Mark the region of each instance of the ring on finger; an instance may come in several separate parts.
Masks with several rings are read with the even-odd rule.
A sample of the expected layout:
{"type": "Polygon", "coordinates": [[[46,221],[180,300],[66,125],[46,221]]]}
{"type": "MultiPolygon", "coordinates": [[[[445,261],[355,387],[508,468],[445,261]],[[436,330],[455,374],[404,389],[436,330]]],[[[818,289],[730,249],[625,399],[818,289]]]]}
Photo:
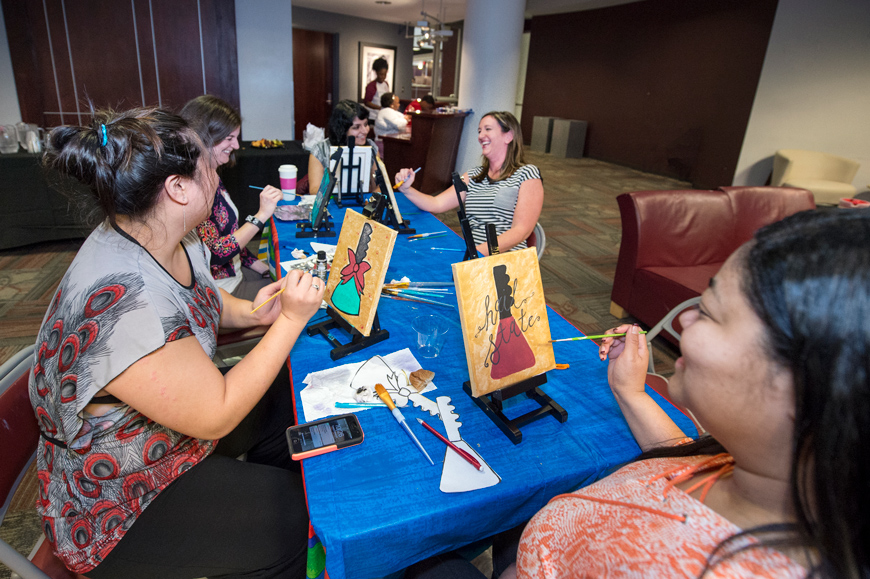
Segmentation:
{"type": "Polygon", "coordinates": [[[319,291],[320,287],[318,284],[314,283],[313,283],[311,287],[315,289],[317,291],[319,291]]]}

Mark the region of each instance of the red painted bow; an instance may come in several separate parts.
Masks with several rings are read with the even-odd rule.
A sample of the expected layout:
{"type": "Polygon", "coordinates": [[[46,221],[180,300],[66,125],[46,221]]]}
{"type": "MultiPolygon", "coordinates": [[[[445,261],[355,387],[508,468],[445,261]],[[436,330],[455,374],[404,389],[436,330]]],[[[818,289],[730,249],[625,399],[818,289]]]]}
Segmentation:
{"type": "Polygon", "coordinates": [[[357,263],[355,253],[348,247],[348,255],[349,263],[340,271],[342,282],[346,282],[353,277],[356,285],[357,293],[362,295],[365,285],[364,275],[371,267],[369,263],[365,262],[357,263]]]}

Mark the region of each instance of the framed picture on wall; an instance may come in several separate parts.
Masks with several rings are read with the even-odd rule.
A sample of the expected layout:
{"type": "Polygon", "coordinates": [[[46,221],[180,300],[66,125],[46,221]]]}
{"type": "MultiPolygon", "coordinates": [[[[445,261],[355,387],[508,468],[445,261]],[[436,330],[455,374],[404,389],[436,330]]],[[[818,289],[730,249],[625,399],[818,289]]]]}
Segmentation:
{"type": "Polygon", "coordinates": [[[367,85],[376,79],[376,74],[372,68],[375,61],[379,58],[386,60],[389,67],[386,80],[389,84],[389,92],[396,92],[395,81],[395,71],[396,47],[378,44],[363,42],[359,42],[359,97],[362,102],[364,98],[367,85]]]}

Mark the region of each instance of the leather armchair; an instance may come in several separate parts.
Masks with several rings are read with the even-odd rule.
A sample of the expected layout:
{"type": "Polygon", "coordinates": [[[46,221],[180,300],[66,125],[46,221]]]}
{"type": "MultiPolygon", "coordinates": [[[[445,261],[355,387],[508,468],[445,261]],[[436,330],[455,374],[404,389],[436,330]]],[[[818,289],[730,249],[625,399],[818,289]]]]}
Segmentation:
{"type": "Polygon", "coordinates": [[[689,190],[643,191],[623,194],[617,197],[622,221],[622,238],[611,297],[611,313],[620,319],[629,314],[648,326],[653,326],[681,302],[700,295],[731,253],[751,238],[758,228],[797,212],[815,207],[812,192],[803,189],[772,187],[724,187],[718,190],[689,190]]]}

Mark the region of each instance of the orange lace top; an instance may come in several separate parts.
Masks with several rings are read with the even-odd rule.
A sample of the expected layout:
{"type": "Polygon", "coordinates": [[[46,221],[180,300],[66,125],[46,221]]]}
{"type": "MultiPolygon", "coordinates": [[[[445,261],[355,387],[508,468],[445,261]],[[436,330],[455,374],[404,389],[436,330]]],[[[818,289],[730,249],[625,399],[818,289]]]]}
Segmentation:
{"type": "MultiPolygon", "coordinates": [[[[574,493],[556,496],[529,523],[522,536],[517,561],[518,576],[542,578],[592,577],[628,578],[633,577],[682,578],[699,576],[709,556],[720,542],[742,530],[703,504],[707,492],[717,479],[733,470],[733,457],[723,455],[652,459],[631,464],[611,475],[574,493]],[[704,486],[700,502],[674,485],[702,472],[713,472],[709,477],[702,477],[687,493],[704,486]]],[[[715,564],[705,577],[752,578],[756,577],[801,578],[807,576],[804,568],[774,549],[760,547],[751,549],[715,564]]],[[[736,548],[754,542],[753,538],[745,537],[730,546],[736,548]]]]}

